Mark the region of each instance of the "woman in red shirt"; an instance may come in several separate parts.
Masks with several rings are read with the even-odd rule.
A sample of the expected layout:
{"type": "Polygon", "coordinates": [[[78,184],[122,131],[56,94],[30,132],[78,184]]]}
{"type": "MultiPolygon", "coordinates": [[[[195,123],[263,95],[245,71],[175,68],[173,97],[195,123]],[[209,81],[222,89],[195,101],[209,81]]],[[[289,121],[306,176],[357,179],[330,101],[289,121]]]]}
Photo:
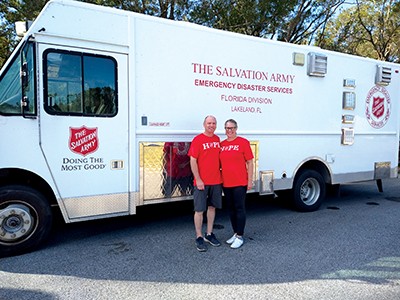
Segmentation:
{"type": "Polygon", "coordinates": [[[247,190],[252,189],[253,185],[253,172],[254,168],[253,161],[254,156],[251,149],[249,141],[247,139],[237,136],[237,121],[230,119],[225,122],[226,137],[228,138],[221,142],[221,150],[220,157],[222,172],[222,177],[224,194],[230,211],[230,218],[232,227],[234,234],[231,238],[226,241],[234,249],[241,247],[244,242],[243,237],[246,220],[245,204],[246,194],[247,190]]]}

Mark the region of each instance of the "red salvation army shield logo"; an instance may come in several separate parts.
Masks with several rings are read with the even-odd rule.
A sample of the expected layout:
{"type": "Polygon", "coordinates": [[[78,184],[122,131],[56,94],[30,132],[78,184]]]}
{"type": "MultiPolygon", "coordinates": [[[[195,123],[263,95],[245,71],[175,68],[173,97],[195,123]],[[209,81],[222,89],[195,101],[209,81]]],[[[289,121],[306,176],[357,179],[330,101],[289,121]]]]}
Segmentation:
{"type": "Polygon", "coordinates": [[[384,98],[378,97],[373,97],[372,110],[372,114],[377,118],[381,118],[384,113],[385,108],[384,105],[384,98]]]}
{"type": "Polygon", "coordinates": [[[89,128],[82,126],[83,127],[76,128],[70,127],[69,149],[73,152],[85,156],[96,151],[98,148],[98,128],[89,128]]]}
{"type": "Polygon", "coordinates": [[[388,92],[385,87],[379,86],[377,85],[371,88],[367,96],[366,103],[366,109],[365,113],[368,121],[371,126],[377,129],[382,128],[387,122],[390,116],[391,108],[391,103],[390,96],[388,92]]]}

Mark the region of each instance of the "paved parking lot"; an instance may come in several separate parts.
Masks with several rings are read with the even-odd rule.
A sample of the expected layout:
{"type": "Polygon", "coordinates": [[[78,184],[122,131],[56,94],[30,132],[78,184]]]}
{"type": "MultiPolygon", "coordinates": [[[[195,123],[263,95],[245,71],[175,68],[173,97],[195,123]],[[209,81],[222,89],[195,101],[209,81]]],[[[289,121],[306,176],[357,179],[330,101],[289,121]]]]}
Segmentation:
{"type": "MultiPolygon", "coordinates": [[[[379,193],[374,183],[365,183],[341,186],[341,197],[329,197],[319,211],[311,213],[299,213],[289,210],[276,199],[268,197],[249,197],[245,246],[234,251],[225,244],[201,254],[195,249],[191,202],[185,202],[142,207],[135,216],[66,225],[59,222],[49,242],[41,249],[25,255],[0,259],[0,299],[205,299],[341,299],[400,299],[400,179],[384,181],[384,193],[379,193]]],[[[222,241],[229,237],[231,233],[227,211],[218,211],[215,233],[222,241]]]]}

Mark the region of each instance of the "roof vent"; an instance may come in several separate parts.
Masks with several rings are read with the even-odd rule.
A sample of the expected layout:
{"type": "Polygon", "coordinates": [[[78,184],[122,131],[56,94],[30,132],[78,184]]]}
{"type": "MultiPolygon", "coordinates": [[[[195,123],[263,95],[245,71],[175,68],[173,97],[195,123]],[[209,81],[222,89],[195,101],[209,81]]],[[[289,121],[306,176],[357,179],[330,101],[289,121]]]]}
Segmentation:
{"type": "Polygon", "coordinates": [[[386,67],[381,65],[377,65],[377,68],[375,82],[376,84],[386,86],[390,84],[391,80],[391,69],[390,67],[386,67]]]}
{"type": "Polygon", "coordinates": [[[307,73],[309,76],[324,77],[327,72],[327,56],[322,54],[310,52],[309,54],[308,52],[308,68],[307,73]]]}

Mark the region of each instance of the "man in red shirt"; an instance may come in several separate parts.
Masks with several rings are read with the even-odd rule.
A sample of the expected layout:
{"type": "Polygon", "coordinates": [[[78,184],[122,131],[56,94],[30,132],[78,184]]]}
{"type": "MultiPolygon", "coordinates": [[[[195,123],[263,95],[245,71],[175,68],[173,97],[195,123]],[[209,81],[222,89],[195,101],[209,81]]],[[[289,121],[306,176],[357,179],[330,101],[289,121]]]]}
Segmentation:
{"type": "Polygon", "coordinates": [[[215,116],[207,116],[203,122],[204,132],[198,135],[193,140],[189,152],[191,169],[194,177],[194,220],[196,235],[196,246],[198,251],[202,252],[207,250],[204,240],[214,246],[220,246],[220,243],[213,233],[213,228],[216,211],[216,208],[222,208],[222,191],[219,155],[220,151],[220,138],[214,134],[217,124],[215,116]],[[202,232],[203,214],[207,210],[207,231],[204,238],[202,232]]]}

